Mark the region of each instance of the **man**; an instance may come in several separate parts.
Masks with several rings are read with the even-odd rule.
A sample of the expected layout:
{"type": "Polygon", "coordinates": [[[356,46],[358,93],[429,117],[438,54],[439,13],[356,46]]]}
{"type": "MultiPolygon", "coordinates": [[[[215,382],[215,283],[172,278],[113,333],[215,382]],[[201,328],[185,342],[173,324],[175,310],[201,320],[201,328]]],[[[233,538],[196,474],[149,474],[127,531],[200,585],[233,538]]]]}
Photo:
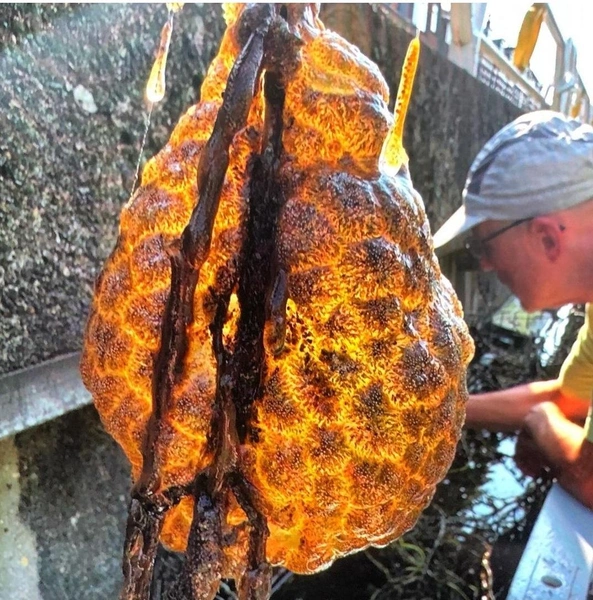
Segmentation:
{"type": "Polygon", "coordinates": [[[468,235],[467,247],[480,261],[482,270],[495,271],[500,280],[509,287],[527,311],[558,307],[567,303],[587,303],[585,322],[557,380],[534,383],[496,392],[469,396],[466,425],[501,431],[520,430],[515,461],[525,473],[535,477],[545,465],[550,467],[561,485],[589,508],[593,508],[593,423],[590,416],[582,427],[590,407],[593,390],[593,128],[552,111],[538,111],[524,115],[502,129],[481,150],[470,169],[463,194],[463,205],[434,236],[435,247],[443,246],[459,235],[468,235]]]}

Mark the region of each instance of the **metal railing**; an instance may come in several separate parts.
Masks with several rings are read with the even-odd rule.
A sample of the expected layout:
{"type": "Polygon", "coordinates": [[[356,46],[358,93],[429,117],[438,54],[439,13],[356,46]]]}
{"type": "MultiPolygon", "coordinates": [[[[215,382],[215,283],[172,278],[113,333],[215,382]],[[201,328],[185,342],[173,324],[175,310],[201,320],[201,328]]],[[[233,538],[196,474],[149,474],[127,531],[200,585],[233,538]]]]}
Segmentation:
{"type": "Polygon", "coordinates": [[[488,38],[482,37],[479,49],[479,56],[476,77],[520,108],[526,111],[546,108],[550,106],[538,89],[517,70],[488,38]]]}
{"type": "Polygon", "coordinates": [[[495,65],[489,60],[483,56],[480,56],[477,72],[477,79],[479,80],[521,109],[528,111],[544,108],[545,103],[538,102],[528,94],[514,81],[509,81],[495,65]]]}

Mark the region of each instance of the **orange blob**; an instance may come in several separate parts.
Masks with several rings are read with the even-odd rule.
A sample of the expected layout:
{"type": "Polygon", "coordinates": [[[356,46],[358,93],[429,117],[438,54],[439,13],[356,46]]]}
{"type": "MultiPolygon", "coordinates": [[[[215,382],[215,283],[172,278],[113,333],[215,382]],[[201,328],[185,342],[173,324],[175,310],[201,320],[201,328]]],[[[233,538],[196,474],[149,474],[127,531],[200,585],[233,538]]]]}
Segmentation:
{"type": "MultiPolygon", "coordinates": [[[[287,83],[279,179],[285,194],[274,241],[279,268],[286,274],[288,297],[283,318],[285,334],[279,337],[273,320],[266,325],[262,380],[240,456],[242,471],[254,488],[269,528],[267,560],[296,572],[311,573],[328,566],[334,559],[371,545],[385,545],[411,528],[450,466],[465,416],[466,367],[474,350],[458,302],[436,259],[422,200],[413,188],[405,162],[398,171],[382,166],[381,152],[394,120],[387,108],[388,88],[377,67],[346,41],[322,26],[313,7],[305,7],[302,20],[290,31],[303,40],[298,67],[287,83]]],[[[229,72],[240,50],[236,23],[240,10],[228,10],[228,29],[202,87],[202,100],[182,117],[165,148],[145,166],[141,186],[122,211],[119,240],[98,281],[84,345],[81,373],[107,428],[129,457],[135,479],[142,469],[142,441],[152,409],[152,376],[154,359],[160,345],[160,326],[172,279],[167,247],[179,238],[197,201],[197,165],[203,148],[211,133],[229,72]]],[[[232,280],[232,265],[238,262],[245,235],[251,158],[259,153],[263,128],[263,92],[259,89],[245,127],[234,137],[208,257],[200,270],[182,375],[173,390],[170,409],[162,422],[155,463],[162,489],[188,483],[214,459],[209,445],[217,370],[212,344],[213,294],[232,280]]],[[[234,500],[229,502],[223,528],[236,534],[235,543],[225,548],[227,576],[234,576],[244,568],[246,515],[234,500]]],[[[185,497],[166,517],[161,541],[177,551],[184,551],[192,517],[193,498],[185,497]]],[[[235,350],[241,307],[232,293],[223,333],[225,347],[235,350]]]]}

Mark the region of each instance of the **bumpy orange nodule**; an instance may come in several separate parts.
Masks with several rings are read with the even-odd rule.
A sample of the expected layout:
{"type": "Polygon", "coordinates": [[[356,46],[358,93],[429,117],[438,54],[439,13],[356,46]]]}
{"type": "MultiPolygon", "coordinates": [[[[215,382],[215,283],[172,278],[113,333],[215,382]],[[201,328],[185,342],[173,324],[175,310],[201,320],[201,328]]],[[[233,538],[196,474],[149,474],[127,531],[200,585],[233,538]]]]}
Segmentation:
{"type": "MultiPolygon", "coordinates": [[[[405,164],[396,175],[379,161],[383,144],[393,120],[387,109],[388,88],[377,67],[346,41],[324,28],[312,8],[305,8],[302,21],[292,30],[303,39],[298,68],[286,86],[282,159],[278,176],[287,193],[280,215],[276,243],[279,265],[287,274],[286,339],[281,353],[266,345],[262,393],[255,401],[252,427],[258,435],[248,436],[241,448],[242,468],[256,491],[271,533],[266,546],[269,561],[308,574],[329,565],[334,559],[370,545],[384,545],[411,528],[450,466],[464,418],[466,367],[473,350],[457,298],[439,268],[421,198],[412,185],[405,164]]],[[[154,358],[159,348],[160,326],[169,289],[171,269],[166,247],[179,238],[197,201],[196,172],[200,153],[210,135],[230,69],[239,51],[235,25],[239,9],[227,9],[228,29],[203,85],[201,100],[182,117],[165,148],[145,166],[141,186],[122,210],[119,241],[99,277],[84,346],[81,372],[107,430],[123,446],[137,479],[142,467],[142,442],[152,407],[151,382],[154,358]]],[[[208,447],[216,382],[216,365],[209,328],[214,308],[212,292],[226,282],[245,235],[248,160],[260,150],[264,107],[261,89],[251,108],[247,125],[234,138],[208,258],[201,270],[194,300],[194,320],[188,332],[189,345],[182,375],[161,430],[156,463],[162,489],[188,483],[213,460],[208,447]]],[[[167,514],[161,540],[174,550],[184,551],[192,516],[193,498],[187,497],[167,514]]],[[[226,513],[225,530],[237,529],[237,542],[226,549],[229,576],[238,571],[245,550],[244,513],[233,500],[226,513]]],[[[224,331],[224,342],[232,351],[240,308],[233,294],[224,331]]]]}

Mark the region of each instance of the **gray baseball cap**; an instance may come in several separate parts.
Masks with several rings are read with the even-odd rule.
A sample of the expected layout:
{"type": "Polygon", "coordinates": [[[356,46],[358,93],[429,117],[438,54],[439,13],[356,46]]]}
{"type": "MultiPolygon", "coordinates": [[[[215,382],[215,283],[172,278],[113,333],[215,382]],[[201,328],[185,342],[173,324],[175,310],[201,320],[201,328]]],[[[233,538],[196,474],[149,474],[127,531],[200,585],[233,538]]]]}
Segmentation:
{"type": "Polygon", "coordinates": [[[434,235],[434,245],[438,248],[482,222],[489,220],[517,220],[550,213],[572,207],[593,198],[593,127],[553,111],[543,110],[525,114],[503,128],[489,140],[478,154],[470,168],[462,196],[463,204],[434,235]]]}

